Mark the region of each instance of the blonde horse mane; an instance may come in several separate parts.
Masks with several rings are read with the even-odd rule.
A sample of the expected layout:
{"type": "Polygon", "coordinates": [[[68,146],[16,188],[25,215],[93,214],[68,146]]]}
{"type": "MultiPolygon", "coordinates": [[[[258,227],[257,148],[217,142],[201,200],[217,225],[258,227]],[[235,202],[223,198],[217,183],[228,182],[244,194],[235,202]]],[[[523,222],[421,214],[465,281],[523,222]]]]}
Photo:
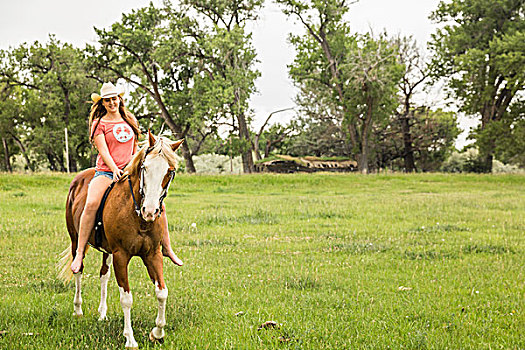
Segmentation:
{"type": "Polygon", "coordinates": [[[172,147],[175,144],[179,141],[173,141],[163,136],[158,136],[155,143],[152,147],[148,153],[149,145],[149,141],[147,140],[140,142],[140,147],[139,151],[135,154],[130,162],[124,169],[125,174],[133,175],[138,173],[139,167],[145,158],[147,152],[147,156],[158,157],[156,156],[161,156],[165,158],[171,168],[177,169],[178,165],[178,157],[172,147]]]}

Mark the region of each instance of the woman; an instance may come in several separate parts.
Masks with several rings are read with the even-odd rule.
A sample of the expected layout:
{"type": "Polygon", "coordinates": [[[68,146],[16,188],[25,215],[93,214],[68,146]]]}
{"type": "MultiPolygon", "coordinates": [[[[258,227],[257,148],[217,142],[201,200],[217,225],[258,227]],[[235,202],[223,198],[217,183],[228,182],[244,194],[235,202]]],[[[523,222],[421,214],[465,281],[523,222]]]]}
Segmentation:
{"type": "MultiPolygon", "coordinates": [[[[140,133],[137,120],[127,109],[124,105],[121,92],[111,83],[103,83],[100,95],[92,93],[93,104],[89,118],[90,132],[90,141],[94,144],[98,151],[95,174],[89,185],[85,206],[81,217],[76,255],[71,265],[72,273],[78,273],[81,267],[86,245],[94,226],[95,216],[103,194],[112,181],[118,181],[123,174],[123,169],[137,149],[137,140],[140,133]]],[[[182,261],[175,255],[170,245],[167,218],[164,210],[160,219],[165,221],[165,229],[162,240],[163,254],[171,259],[176,265],[182,265],[182,261]]]]}

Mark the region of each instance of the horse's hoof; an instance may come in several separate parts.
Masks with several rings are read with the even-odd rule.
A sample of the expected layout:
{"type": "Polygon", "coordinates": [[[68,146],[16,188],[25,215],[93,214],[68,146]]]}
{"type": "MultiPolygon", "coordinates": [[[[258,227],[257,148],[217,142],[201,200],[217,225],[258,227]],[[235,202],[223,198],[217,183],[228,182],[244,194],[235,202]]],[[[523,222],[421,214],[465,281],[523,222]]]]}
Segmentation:
{"type": "Polygon", "coordinates": [[[153,334],[152,330],[149,335],[149,340],[155,343],[158,343],[163,344],[164,342],[164,338],[157,339],[153,334]]]}
{"type": "Polygon", "coordinates": [[[78,319],[83,318],[83,314],[81,313],[79,314],[73,313],[73,317],[77,318],[78,319]]]}
{"type": "Polygon", "coordinates": [[[127,347],[124,349],[129,350],[138,350],[138,347],[127,347]]]}

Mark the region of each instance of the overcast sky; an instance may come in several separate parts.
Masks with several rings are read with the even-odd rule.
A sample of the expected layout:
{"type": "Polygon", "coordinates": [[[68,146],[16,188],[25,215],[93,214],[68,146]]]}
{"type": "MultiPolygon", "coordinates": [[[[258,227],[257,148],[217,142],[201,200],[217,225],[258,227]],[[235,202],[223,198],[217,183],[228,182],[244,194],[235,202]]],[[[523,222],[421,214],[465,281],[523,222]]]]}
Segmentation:
{"type": "MultiPolygon", "coordinates": [[[[54,33],[59,40],[71,43],[78,47],[83,47],[87,43],[95,43],[96,36],[93,27],[101,28],[108,27],[113,23],[120,20],[121,14],[149,4],[148,0],[93,0],[89,1],[55,0],[42,1],[34,0],[19,0],[11,1],[1,0],[0,5],[0,48],[6,49],[11,46],[16,46],[24,42],[46,41],[49,33],[54,33]]],[[[269,114],[273,111],[294,106],[293,99],[296,93],[292,83],[287,74],[287,65],[292,62],[294,55],[293,48],[286,42],[289,32],[300,33],[304,32],[302,26],[282,14],[279,7],[270,1],[266,0],[266,5],[258,21],[249,27],[253,32],[254,44],[257,51],[259,63],[258,67],[262,74],[256,83],[259,92],[252,99],[251,104],[255,111],[254,127],[258,128],[269,114]]],[[[392,35],[399,33],[406,36],[412,35],[423,48],[436,27],[427,17],[437,6],[440,0],[361,0],[351,6],[348,17],[352,31],[364,33],[372,29],[376,34],[385,29],[392,35]]],[[[275,120],[285,121],[291,118],[293,112],[282,112],[275,120]]],[[[161,1],[156,0],[152,3],[160,5],[161,1]]],[[[466,127],[468,123],[463,121],[462,126],[466,127]]]]}

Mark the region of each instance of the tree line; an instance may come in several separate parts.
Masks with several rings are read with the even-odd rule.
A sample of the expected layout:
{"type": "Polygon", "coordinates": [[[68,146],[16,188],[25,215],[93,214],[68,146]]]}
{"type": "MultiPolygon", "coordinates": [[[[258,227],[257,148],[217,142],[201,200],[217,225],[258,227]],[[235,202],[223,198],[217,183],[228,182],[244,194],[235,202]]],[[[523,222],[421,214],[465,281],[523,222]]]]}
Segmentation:
{"type": "Polygon", "coordinates": [[[193,157],[203,153],[216,153],[241,157],[244,173],[254,172],[254,161],[277,153],[297,156],[344,157],[357,160],[360,171],[365,173],[388,167],[409,172],[439,170],[452,151],[459,132],[456,114],[417,101],[416,97],[438,82],[445,85],[459,112],[480,120],[480,125],[470,136],[479,152],[473,171],[491,172],[493,158],[524,166],[525,134],[524,107],[525,53],[524,3],[519,0],[462,0],[442,1],[430,16],[440,27],[429,42],[430,56],[425,58],[423,51],[412,37],[352,33],[346,16],[355,1],[331,0],[275,0],[285,15],[301,24],[305,32],[288,36],[297,53],[289,68],[289,75],[299,91],[296,97],[296,117],[288,124],[271,123],[272,113],[258,132],[251,127],[253,114],[248,101],[256,91],[255,81],[262,73],[256,69],[257,56],[246,24],[258,19],[264,0],[181,0],[174,4],[166,2],[160,8],[151,4],[127,14],[108,28],[96,29],[96,44],[77,48],[51,35],[46,43],[23,44],[0,52],[0,134],[3,159],[0,170],[11,171],[14,158],[33,172],[44,166],[55,171],[77,171],[93,164],[94,152],[89,142],[87,121],[90,105],[89,96],[106,81],[125,83],[130,87],[128,106],[138,119],[143,129],[170,130],[174,137],[186,139],[181,149],[186,171],[195,172],[193,157]]]}

